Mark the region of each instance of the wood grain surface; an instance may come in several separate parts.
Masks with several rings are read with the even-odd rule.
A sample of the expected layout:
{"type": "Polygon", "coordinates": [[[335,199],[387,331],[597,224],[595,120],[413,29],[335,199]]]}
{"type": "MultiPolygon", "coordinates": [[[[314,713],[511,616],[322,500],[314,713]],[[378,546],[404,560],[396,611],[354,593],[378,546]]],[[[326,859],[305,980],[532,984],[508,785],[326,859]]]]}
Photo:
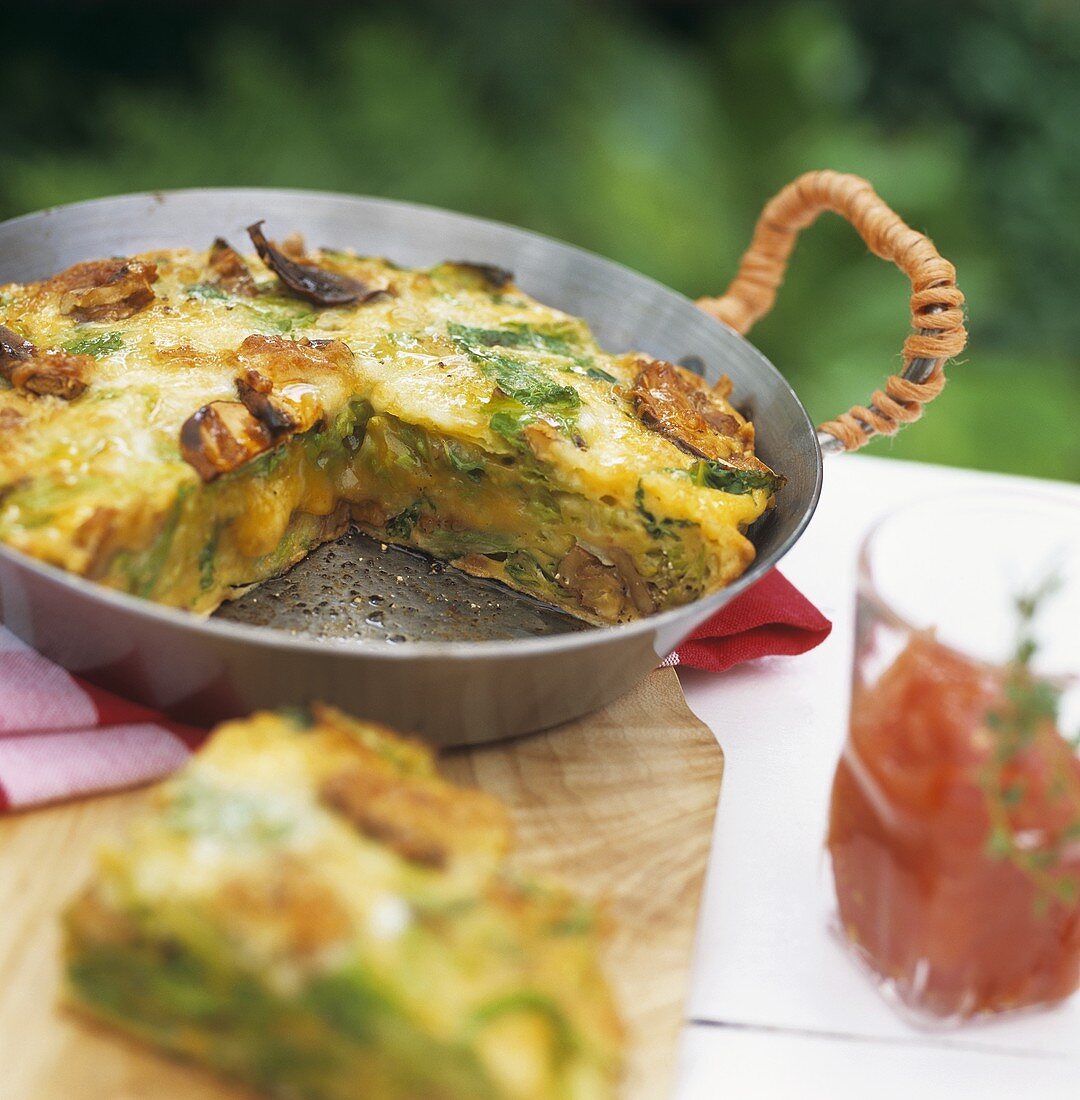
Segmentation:
{"type": "MultiPolygon", "coordinates": [[[[607,905],[615,924],[605,961],[629,1032],[628,1066],[623,1093],[627,1100],[653,1100],[669,1094],[700,896],[724,760],[711,732],[689,712],[674,670],[657,670],[623,698],[597,714],[555,730],[506,743],[444,754],[442,768],[454,781],[481,786],[506,801],[515,813],[520,863],[555,874],[607,905]]],[[[89,874],[92,853],[101,838],[118,833],[145,805],[146,793],[139,791],[29,812],[0,820],[0,1097],[12,1100],[238,1100],[250,1093],[159,1055],[59,1007],[59,912],[89,874]]]]}

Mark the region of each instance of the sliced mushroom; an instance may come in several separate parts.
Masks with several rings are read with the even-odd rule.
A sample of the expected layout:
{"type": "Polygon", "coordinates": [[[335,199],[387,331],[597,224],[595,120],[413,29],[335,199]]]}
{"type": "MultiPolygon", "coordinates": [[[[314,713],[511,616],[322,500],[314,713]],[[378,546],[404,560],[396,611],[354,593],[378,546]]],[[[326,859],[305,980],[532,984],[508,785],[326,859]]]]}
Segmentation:
{"type": "Polygon", "coordinates": [[[628,592],[618,568],[604,563],[592,553],[577,545],[558,563],[556,578],[559,584],[576,595],[582,606],[607,622],[617,622],[627,608],[628,592]]]}
{"type": "Polygon", "coordinates": [[[513,272],[493,264],[460,260],[458,261],[444,261],[443,267],[455,269],[462,273],[473,277],[481,283],[486,289],[495,290],[502,290],[513,282],[514,278],[513,272]]]}
{"type": "Polygon", "coordinates": [[[460,855],[466,857],[504,851],[510,829],[504,807],[486,792],[449,787],[440,777],[418,774],[404,774],[373,758],[329,774],[318,787],[319,802],[342,817],[359,832],[387,846],[404,859],[428,867],[443,867],[460,855]]]}
{"type": "Polygon", "coordinates": [[[625,549],[618,547],[611,547],[607,552],[623,580],[626,589],[637,611],[642,614],[649,614],[656,610],[656,605],[647,583],[637,568],[632,556],[625,549]]]}
{"type": "Polygon", "coordinates": [[[65,400],[73,400],[85,391],[96,360],[90,355],[75,354],[60,350],[39,351],[33,343],[4,326],[0,326],[0,376],[5,378],[18,390],[25,393],[55,396],[65,400]]]}
{"type": "Polygon", "coordinates": [[[86,554],[87,560],[84,574],[94,580],[102,576],[109,561],[116,543],[117,532],[121,525],[121,514],[118,509],[108,506],[96,506],[88,517],[80,523],[73,534],[73,543],[86,554]]]}
{"type": "Polygon", "coordinates": [[[121,320],[134,315],[155,299],[152,285],[158,278],[156,265],[150,262],[116,259],[77,265],[49,281],[64,289],[60,299],[60,312],[79,321],[121,320]]]}
{"type": "Polygon", "coordinates": [[[214,240],[209,253],[208,264],[211,274],[211,283],[234,296],[253,297],[257,293],[254,280],[245,262],[236,250],[224,239],[219,237],[214,240]]]}
{"type": "Polygon", "coordinates": [[[276,436],[305,432],[320,424],[323,418],[322,408],[312,388],[302,384],[283,387],[280,393],[275,393],[272,381],[254,368],[247,368],[242,376],[236,380],[238,396],[250,412],[276,436]]]}
{"type": "Polygon", "coordinates": [[[547,421],[539,418],[526,424],[522,430],[522,435],[531,452],[541,461],[549,461],[563,444],[564,438],[559,432],[557,428],[547,421]]]}
{"type": "Polygon", "coordinates": [[[754,427],[726,403],[726,396],[730,391],[730,381],[724,377],[712,388],[697,375],[666,361],[640,359],[633,388],[626,393],[642,423],[665,437],[682,450],[697,457],[725,462],[740,468],[769,471],[753,454],[754,427]]]}
{"type": "Polygon", "coordinates": [[[24,360],[30,358],[36,353],[36,349],[32,342],[16,333],[5,326],[0,325],[0,369],[5,362],[13,360],[24,360]]]}
{"type": "Polygon", "coordinates": [[[248,227],[248,233],[261,259],[295,293],[321,306],[339,306],[366,302],[386,294],[386,290],[371,287],[360,280],[292,259],[269,242],[262,231],[263,220],[248,227]]]}
{"type": "Polygon", "coordinates": [[[87,389],[89,374],[96,362],[92,356],[50,350],[15,365],[8,377],[16,388],[28,393],[55,396],[64,400],[71,400],[81,395],[87,389]]]}
{"type": "Polygon", "coordinates": [[[292,231],[280,242],[280,250],[288,257],[299,262],[304,262],[307,258],[306,244],[303,235],[296,231],[292,231]]]}
{"type": "Polygon", "coordinates": [[[205,483],[212,481],[222,474],[230,472],[271,449],[275,443],[275,435],[240,402],[216,401],[205,405],[185,421],[180,430],[180,447],[182,456],[196,471],[205,483]]]}

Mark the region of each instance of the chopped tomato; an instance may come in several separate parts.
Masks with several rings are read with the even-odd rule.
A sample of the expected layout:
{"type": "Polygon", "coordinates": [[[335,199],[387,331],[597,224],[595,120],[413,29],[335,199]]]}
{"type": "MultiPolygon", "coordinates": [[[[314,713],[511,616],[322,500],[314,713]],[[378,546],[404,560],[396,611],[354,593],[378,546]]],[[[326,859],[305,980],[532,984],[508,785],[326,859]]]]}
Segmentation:
{"type": "Polygon", "coordinates": [[[1017,704],[1005,670],[977,663],[925,634],[916,635],[876,683],[853,692],[850,737],[834,779],[828,840],[842,929],[860,955],[908,1007],[928,1016],[955,1019],[1055,1001],[1070,995],[1080,984],[1080,761],[1048,716],[1027,723],[1021,736],[1004,737],[997,732],[1017,704]]]}

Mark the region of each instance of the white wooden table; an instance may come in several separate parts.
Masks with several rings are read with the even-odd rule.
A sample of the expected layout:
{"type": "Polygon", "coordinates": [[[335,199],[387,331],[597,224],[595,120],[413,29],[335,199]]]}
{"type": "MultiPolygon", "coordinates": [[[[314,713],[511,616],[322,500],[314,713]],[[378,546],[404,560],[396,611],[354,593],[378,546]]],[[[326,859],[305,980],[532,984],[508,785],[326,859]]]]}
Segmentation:
{"type": "Polygon", "coordinates": [[[701,918],[682,1052],[678,1100],[782,1098],[845,1100],[1004,1098],[1051,1100],[1080,1097],[1080,995],[1054,1011],[942,1034],[917,1031],[899,1019],[848,959],[827,929],[829,882],[822,856],[829,788],[846,727],[852,640],[855,552],[872,520],[901,502],[958,490],[1000,492],[1004,507],[1013,494],[1057,496],[1080,507],[1080,486],[872,458],[845,457],[826,462],[825,488],[817,516],[780,568],[835,623],[831,638],[810,654],[792,658],[768,658],[717,676],[684,670],[679,674],[690,706],[714,731],[726,754],[726,770],[701,918]]]}

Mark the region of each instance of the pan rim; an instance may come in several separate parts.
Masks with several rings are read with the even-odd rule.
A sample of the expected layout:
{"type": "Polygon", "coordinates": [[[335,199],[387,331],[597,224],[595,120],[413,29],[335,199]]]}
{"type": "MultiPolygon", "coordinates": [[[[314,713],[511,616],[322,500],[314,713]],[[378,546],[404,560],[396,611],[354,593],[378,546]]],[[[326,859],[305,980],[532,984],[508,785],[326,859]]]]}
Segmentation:
{"type": "MultiPolygon", "coordinates": [[[[815,445],[812,489],[792,530],[766,557],[757,557],[743,575],[730,585],[692,602],[630,622],[550,635],[489,640],[413,641],[397,646],[369,639],[306,637],[278,627],[219,620],[162,604],[101,585],[0,543],[0,558],[73,591],[73,595],[112,606],[116,611],[158,621],[164,627],[218,637],[223,642],[263,646],[277,650],[292,649],[395,661],[423,658],[457,661],[478,658],[508,659],[587,647],[606,640],[654,633],[680,622],[702,622],[774,568],[801,537],[817,509],[822,487],[823,465],[821,452],[815,445]]],[[[782,373],[757,347],[729,326],[703,312],[685,295],[626,265],[560,239],[497,220],[417,202],[317,189],[254,187],[195,187],[131,192],[60,204],[0,221],[0,230],[64,212],[96,207],[123,200],[165,201],[172,196],[235,196],[259,192],[299,200],[320,197],[447,215],[478,226],[498,228],[581,256],[624,273],[646,285],[660,298],[674,299],[743,344],[752,354],[758,367],[771,374],[790,397],[811,436],[815,435],[813,424],[800,398],[782,373]]]]}

